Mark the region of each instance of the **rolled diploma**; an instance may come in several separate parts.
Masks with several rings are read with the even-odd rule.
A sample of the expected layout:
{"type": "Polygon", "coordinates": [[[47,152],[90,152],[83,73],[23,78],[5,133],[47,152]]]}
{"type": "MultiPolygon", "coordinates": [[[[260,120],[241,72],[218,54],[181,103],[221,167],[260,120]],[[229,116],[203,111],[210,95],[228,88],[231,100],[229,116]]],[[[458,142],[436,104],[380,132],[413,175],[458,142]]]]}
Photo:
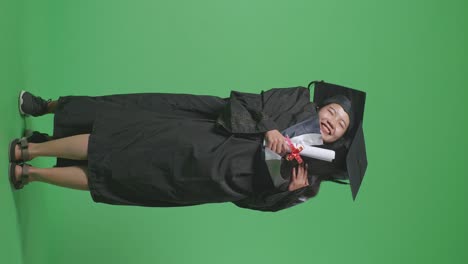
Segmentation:
{"type": "Polygon", "coordinates": [[[335,151],[327,149],[319,148],[320,147],[307,146],[303,146],[304,148],[299,154],[302,156],[310,157],[313,158],[330,162],[335,158],[335,151]]]}

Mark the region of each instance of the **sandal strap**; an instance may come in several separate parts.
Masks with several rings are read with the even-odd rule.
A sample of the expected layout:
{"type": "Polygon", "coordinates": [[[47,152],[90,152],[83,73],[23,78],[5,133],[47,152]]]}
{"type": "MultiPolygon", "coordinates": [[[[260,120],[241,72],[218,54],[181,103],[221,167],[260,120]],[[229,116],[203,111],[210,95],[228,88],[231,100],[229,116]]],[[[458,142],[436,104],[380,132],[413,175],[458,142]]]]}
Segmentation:
{"type": "Polygon", "coordinates": [[[29,169],[30,165],[28,164],[23,164],[21,165],[22,169],[21,177],[20,182],[22,187],[23,186],[28,183],[27,181],[29,178],[29,169]]]}
{"type": "Polygon", "coordinates": [[[20,145],[22,160],[24,161],[28,161],[30,156],[29,154],[28,147],[28,142],[26,137],[24,137],[20,139],[18,144],[20,145]]]}

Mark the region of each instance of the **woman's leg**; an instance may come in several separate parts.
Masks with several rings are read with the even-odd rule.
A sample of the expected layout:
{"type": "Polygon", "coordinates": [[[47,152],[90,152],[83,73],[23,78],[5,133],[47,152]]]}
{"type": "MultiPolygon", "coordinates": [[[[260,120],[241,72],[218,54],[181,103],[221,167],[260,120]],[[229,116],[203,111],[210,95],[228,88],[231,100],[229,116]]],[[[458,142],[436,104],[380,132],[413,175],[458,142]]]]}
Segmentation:
{"type": "MultiPolygon", "coordinates": [[[[90,134],[82,134],[80,135],[72,136],[49,141],[41,143],[29,143],[28,147],[30,159],[40,156],[56,157],[77,160],[86,160],[87,158],[88,143],[90,134]]],[[[16,147],[16,158],[17,160],[21,158],[21,152],[18,144],[16,147]]]]}
{"type": "MultiPolygon", "coordinates": [[[[70,166],[72,167],[49,168],[45,168],[29,167],[29,176],[28,183],[34,181],[43,182],[63,187],[75,189],[80,190],[89,190],[88,183],[88,178],[87,176],[88,172],[86,166],[70,166]]],[[[16,178],[19,180],[21,177],[22,168],[17,164],[15,172],[16,178]]]]}

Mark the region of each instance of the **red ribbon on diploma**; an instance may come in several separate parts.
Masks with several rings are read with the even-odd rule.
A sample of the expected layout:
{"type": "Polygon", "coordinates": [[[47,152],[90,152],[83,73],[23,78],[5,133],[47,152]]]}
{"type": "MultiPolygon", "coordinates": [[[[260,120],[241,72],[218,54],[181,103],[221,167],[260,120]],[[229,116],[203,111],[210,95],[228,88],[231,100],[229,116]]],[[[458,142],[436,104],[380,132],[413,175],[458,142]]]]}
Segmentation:
{"type": "Polygon", "coordinates": [[[299,146],[297,149],[291,141],[289,137],[287,135],[285,139],[289,146],[290,147],[291,153],[287,154],[286,158],[289,162],[295,158],[300,165],[303,161],[299,153],[304,149],[302,145],[299,145],[299,146]]]}

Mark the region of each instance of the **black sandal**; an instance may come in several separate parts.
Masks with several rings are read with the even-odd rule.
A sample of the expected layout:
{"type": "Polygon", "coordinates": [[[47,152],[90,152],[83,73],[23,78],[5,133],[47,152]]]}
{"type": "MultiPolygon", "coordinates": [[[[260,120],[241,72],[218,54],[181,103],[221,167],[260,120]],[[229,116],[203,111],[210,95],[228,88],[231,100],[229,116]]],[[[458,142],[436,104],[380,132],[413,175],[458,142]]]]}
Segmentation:
{"type": "Polygon", "coordinates": [[[26,185],[28,184],[29,174],[29,169],[31,165],[24,163],[19,164],[15,163],[10,163],[9,170],[9,176],[10,182],[16,190],[21,189],[26,185]],[[16,181],[15,171],[16,165],[20,165],[22,167],[22,171],[20,180],[16,181]]]}
{"type": "Polygon", "coordinates": [[[29,156],[28,145],[28,141],[26,137],[24,137],[20,139],[15,139],[10,142],[9,149],[9,161],[12,162],[20,162],[29,161],[30,155],[29,156]],[[20,146],[21,154],[21,158],[23,159],[17,160],[15,160],[15,149],[16,145],[18,145],[20,146]]]}
{"type": "Polygon", "coordinates": [[[53,138],[46,133],[42,133],[38,131],[26,130],[25,130],[23,136],[27,138],[28,143],[41,143],[49,141],[53,139],[53,138]]]}

